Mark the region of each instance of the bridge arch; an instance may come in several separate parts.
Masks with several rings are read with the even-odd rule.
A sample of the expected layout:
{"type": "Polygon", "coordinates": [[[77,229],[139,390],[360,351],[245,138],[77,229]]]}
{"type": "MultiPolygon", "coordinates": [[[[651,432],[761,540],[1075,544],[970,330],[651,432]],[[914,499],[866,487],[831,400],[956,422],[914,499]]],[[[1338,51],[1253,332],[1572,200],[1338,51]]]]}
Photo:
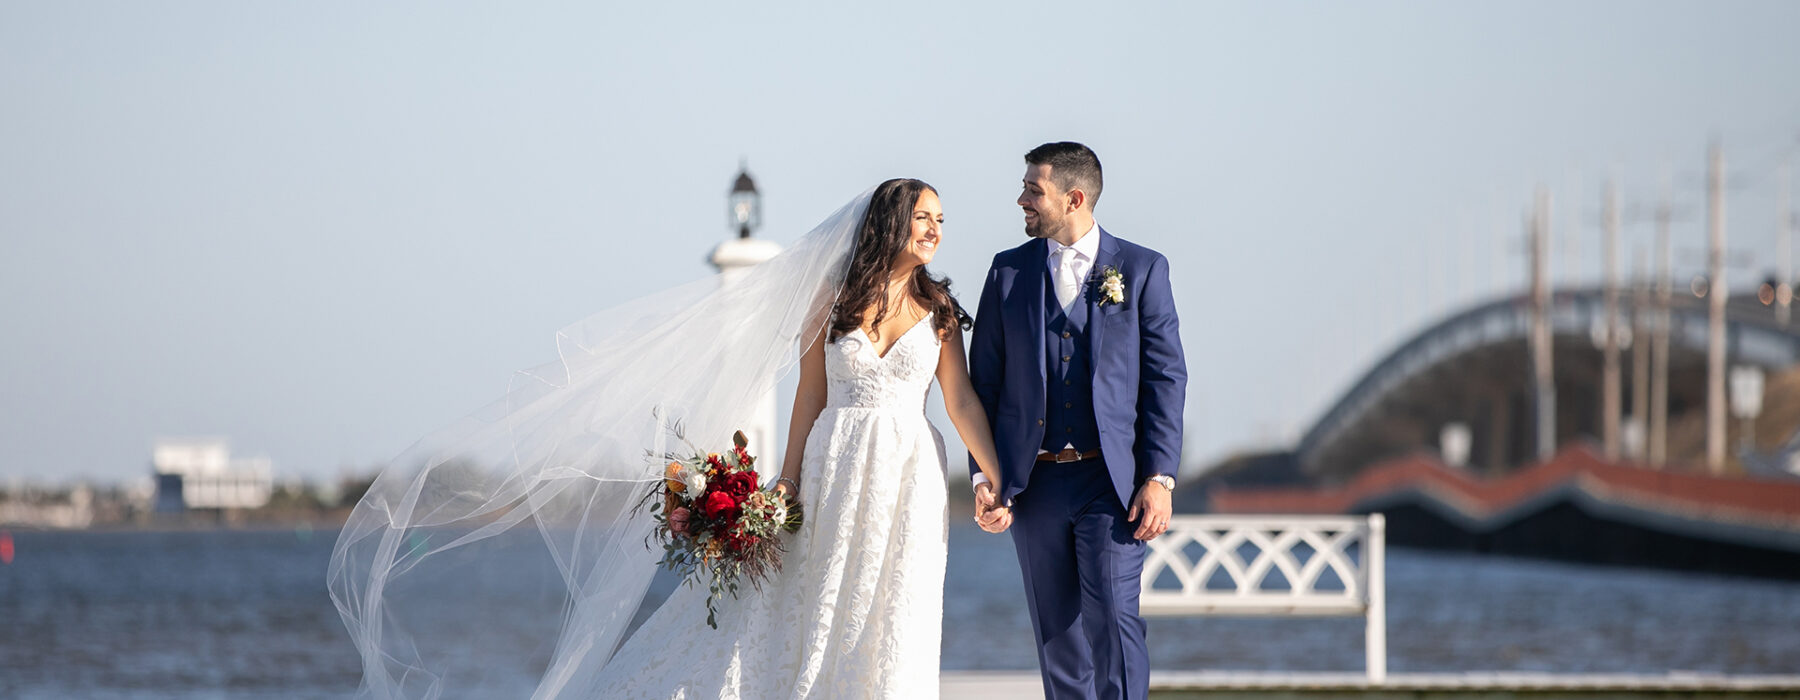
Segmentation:
{"type": "MultiPolygon", "coordinates": [[[[1531,318],[1530,297],[1520,295],[1490,301],[1453,314],[1402,343],[1367,372],[1305,432],[1294,455],[1305,472],[1329,480],[1347,478],[1373,462],[1421,450],[1436,451],[1438,431],[1451,421],[1468,424],[1474,438],[1469,461],[1478,471],[1501,472],[1535,457],[1531,393],[1531,371],[1527,341],[1531,318]]],[[[1552,301],[1553,363],[1557,393],[1557,444],[1597,435],[1601,419],[1600,374],[1603,355],[1591,338],[1604,317],[1604,295],[1600,288],[1557,291],[1552,301]]],[[[1739,297],[1728,303],[1726,335],[1728,363],[1778,370],[1800,364],[1800,325],[1778,325],[1772,309],[1753,297],[1739,297]]],[[[1708,311],[1703,300],[1680,294],[1670,303],[1669,415],[1704,405],[1708,311]]],[[[1630,354],[1648,347],[1646,332],[1624,354],[1623,388],[1626,413],[1630,411],[1633,388],[1630,354]]],[[[1633,299],[1620,300],[1621,326],[1632,327],[1633,299]]],[[[1654,309],[1645,309],[1646,322],[1654,323],[1654,309]]]]}

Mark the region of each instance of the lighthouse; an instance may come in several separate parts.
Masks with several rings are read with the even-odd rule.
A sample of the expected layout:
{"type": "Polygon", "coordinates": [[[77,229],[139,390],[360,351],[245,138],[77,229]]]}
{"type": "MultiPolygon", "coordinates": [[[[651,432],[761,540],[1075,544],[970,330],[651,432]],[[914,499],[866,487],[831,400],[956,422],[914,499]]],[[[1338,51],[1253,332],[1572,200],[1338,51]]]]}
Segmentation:
{"type": "MultiPolygon", "coordinates": [[[[719,243],[708,256],[708,260],[721,273],[721,284],[726,284],[751,267],[768,260],[781,252],[781,246],[771,241],[752,237],[761,224],[760,195],[745,166],[741,166],[727,198],[727,223],[734,235],[719,243]]],[[[776,459],[781,446],[777,444],[775,430],[776,398],[772,390],[756,402],[753,415],[749,423],[740,427],[749,441],[752,453],[758,455],[762,464],[780,464],[776,459]]]]}

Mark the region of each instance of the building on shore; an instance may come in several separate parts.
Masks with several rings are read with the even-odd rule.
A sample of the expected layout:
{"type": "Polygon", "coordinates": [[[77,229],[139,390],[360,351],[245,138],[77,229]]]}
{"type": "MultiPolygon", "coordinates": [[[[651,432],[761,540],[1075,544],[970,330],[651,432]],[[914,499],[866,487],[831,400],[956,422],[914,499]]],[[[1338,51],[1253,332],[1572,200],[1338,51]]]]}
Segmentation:
{"type": "Polygon", "coordinates": [[[0,525],[61,529],[79,529],[88,527],[95,521],[95,493],[89,486],[82,484],[66,490],[36,490],[12,489],[0,494],[0,525]]]}
{"type": "Polygon", "coordinates": [[[222,438],[161,438],[154,443],[152,459],[156,489],[154,512],[161,514],[177,514],[199,509],[226,511],[260,508],[269,502],[273,489],[272,462],[266,457],[232,459],[227,441],[222,438]]]}

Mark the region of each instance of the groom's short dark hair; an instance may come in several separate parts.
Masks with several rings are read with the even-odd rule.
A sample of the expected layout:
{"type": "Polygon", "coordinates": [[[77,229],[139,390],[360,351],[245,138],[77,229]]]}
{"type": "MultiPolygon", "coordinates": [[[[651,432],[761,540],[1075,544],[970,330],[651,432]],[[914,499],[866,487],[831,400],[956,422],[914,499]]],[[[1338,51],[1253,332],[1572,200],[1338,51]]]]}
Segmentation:
{"type": "Polygon", "coordinates": [[[1102,165],[1093,150],[1078,142],[1053,142],[1038,146],[1025,155],[1026,162],[1031,165],[1050,165],[1052,180],[1065,191],[1078,189],[1083,190],[1091,211],[1100,197],[1103,185],[1102,165]]]}

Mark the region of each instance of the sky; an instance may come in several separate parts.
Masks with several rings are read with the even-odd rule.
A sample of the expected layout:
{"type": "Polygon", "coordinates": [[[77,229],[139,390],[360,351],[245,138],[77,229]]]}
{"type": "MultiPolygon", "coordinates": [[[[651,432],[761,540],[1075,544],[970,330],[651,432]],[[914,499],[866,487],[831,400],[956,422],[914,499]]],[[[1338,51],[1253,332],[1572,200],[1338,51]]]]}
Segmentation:
{"type": "Polygon", "coordinates": [[[370,470],[428,432],[501,395],[511,372],[552,358],[557,328],[622,301],[710,274],[703,256],[726,235],[725,195],[743,162],[763,191],[764,237],[787,244],[861,190],[888,177],[921,177],[940,189],[948,226],[934,267],[972,307],[991,254],[1024,241],[1017,197],[1025,150],[1049,140],[1079,140],[1095,148],[1107,169],[1100,224],[1169,257],[1190,373],[1185,450],[1190,470],[1239,451],[1288,445],[1382,355],[1443,315],[1518,289],[1525,277],[1519,221],[1539,185],[1553,195],[1553,274],[1564,284],[1600,279],[1600,191],[1610,176],[1626,193],[1626,262],[1651,239],[1645,211],[1668,188],[1683,216],[1674,233],[1679,280],[1702,265],[1705,147],[1717,138],[1731,173],[1727,210],[1734,287],[1776,267],[1776,170],[1800,145],[1800,2],[505,3],[0,2],[0,483],[142,479],[157,436],[225,435],[238,455],[271,457],[278,478],[328,478],[370,470]]]}

